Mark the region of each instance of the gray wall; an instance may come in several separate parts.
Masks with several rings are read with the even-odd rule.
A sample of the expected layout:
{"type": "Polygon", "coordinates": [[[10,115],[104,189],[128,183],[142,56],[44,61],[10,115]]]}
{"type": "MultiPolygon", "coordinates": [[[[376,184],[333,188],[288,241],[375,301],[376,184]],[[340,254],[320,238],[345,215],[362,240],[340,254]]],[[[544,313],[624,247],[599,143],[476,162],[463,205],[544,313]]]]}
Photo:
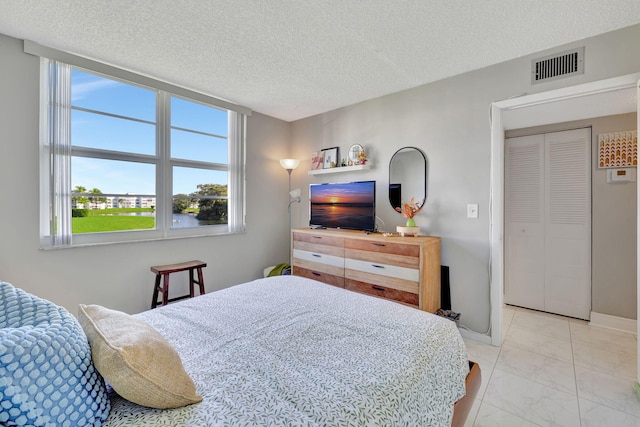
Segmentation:
{"type": "MultiPolygon", "coordinates": [[[[362,143],[375,168],[366,172],[313,176],[298,172],[294,177],[297,186],[302,187],[304,195],[310,182],[319,182],[374,179],[378,182],[378,213],[385,225],[380,228],[391,230],[403,223],[403,218],[392,210],[387,200],[388,162],[393,152],[404,146],[415,146],[424,150],[429,160],[428,197],[424,210],[416,217],[416,222],[430,234],[442,237],[442,263],[450,267],[453,310],[462,313],[462,324],[474,331],[484,333],[489,329],[490,297],[489,290],[490,238],[489,234],[490,168],[490,147],[491,143],[489,108],[492,102],[522,95],[551,90],[640,71],[640,24],[628,28],[464,74],[455,77],[294,122],[292,126],[293,155],[303,160],[301,170],[309,169],[310,153],[326,147],[339,146],[344,153],[352,143],[362,143]],[[586,46],[584,75],[531,86],[530,65],[532,57],[558,52],[577,46],[586,46]],[[479,219],[466,219],[467,203],[479,203],[479,219]]],[[[635,296],[635,287],[631,285],[623,292],[611,292],[609,307],[627,305],[630,294],[635,296]]],[[[302,208],[297,214],[295,224],[302,226],[308,223],[308,212],[302,208]]],[[[635,318],[629,307],[607,314],[635,318]]],[[[601,295],[594,295],[594,309],[600,309],[601,295]]]]}
{"type": "MultiPolygon", "coordinates": [[[[38,139],[39,59],[23,53],[21,40],[0,35],[0,204],[0,280],[8,281],[28,291],[58,303],[76,314],[78,303],[94,303],[131,313],[149,309],[154,275],[148,270],[151,265],[198,259],[209,263],[203,274],[208,292],[262,276],[262,268],[287,260],[287,174],[279,165],[278,158],[289,157],[290,124],[256,113],[248,119],[247,162],[247,230],[245,234],[107,245],[44,251],[39,250],[39,206],[38,139]]],[[[185,290],[186,274],[172,276],[176,291],[185,290]]]]}
{"type": "Polygon", "coordinates": [[[607,183],[606,169],[598,169],[597,164],[598,152],[597,147],[599,134],[636,129],[637,113],[619,115],[609,116],[516,130],[507,131],[505,136],[510,137],[545,133],[591,126],[592,132],[592,311],[599,313],[633,319],[636,318],[637,301],[636,297],[637,251],[636,243],[637,217],[636,195],[637,183],[607,183]]]}

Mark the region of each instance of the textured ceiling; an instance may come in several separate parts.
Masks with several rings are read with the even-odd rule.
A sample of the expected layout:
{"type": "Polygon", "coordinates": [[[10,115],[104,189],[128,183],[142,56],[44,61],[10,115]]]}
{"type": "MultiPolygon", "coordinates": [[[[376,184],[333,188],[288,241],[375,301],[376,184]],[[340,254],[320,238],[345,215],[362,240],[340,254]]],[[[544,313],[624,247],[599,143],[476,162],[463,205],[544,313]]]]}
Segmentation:
{"type": "Polygon", "coordinates": [[[28,0],[0,0],[0,33],[78,54],[237,103],[264,114],[292,121],[473,70],[640,22],[640,0],[634,0],[327,0],[28,0]]]}

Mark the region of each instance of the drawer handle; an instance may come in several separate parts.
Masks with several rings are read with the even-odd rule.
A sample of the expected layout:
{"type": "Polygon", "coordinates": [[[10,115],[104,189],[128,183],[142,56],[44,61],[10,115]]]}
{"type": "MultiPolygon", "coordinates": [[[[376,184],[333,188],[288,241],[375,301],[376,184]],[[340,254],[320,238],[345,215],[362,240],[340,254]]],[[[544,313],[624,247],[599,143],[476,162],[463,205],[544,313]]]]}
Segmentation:
{"type": "Polygon", "coordinates": [[[317,236],[313,235],[312,238],[318,239],[322,239],[322,236],[317,236]]]}
{"type": "Polygon", "coordinates": [[[310,272],[315,276],[321,276],[321,273],[319,273],[314,271],[310,272]]]}
{"type": "Polygon", "coordinates": [[[386,246],[385,244],[381,243],[372,243],[372,245],[382,247],[386,246]]]}
{"type": "Polygon", "coordinates": [[[312,256],[316,257],[321,258],[322,256],[318,254],[312,253],[312,256]]]}
{"type": "Polygon", "coordinates": [[[373,285],[372,284],[372,289],[379,291],[383,291],[386,289],[384,288],[379,286],[373,285]]]}
{"type": "Polygon", "coordinates": [[[383,269],[386,268],[382,265],[380,265],[372,264],[372,267],[383,269]]]}

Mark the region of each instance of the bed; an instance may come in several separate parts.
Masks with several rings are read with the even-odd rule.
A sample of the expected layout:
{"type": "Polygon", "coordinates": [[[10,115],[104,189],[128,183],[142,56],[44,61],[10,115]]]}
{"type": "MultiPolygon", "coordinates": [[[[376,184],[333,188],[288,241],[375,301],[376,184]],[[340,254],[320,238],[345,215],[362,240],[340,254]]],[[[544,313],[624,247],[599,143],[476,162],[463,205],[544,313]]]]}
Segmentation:
{"type": "Polygon", "coordinates": [[[341,289],[309,279],[293,276],[278,276],[245,283],[132,316],[97,305],[80,305],[77,319],[65,309],[0,280],[0,424],[44,426],[190,426],[463,426],[480,384],[479,366],[468,361],[464,344],[454,322],[398,303],[341,289]]]}
{"type": "Polygon", "coordinates": [[[175,409],[152,409],[133,404],[114,394],[111,399],[111,411],[105,426],[215,426],[219,425],[262,426],[369,425],[451,426],[455,401],[462,407],[455,420],[462,425],[473,399],[465,388],[477,389],[478,381],[466,386],[470,367],[465,347],[454,322],[392,302],[336,288],[308,279],[292,276],[279,276],[254,281],[135,315],[156,328],[178,352],[185,368],[203,398],[202,402],[175,409]]]}

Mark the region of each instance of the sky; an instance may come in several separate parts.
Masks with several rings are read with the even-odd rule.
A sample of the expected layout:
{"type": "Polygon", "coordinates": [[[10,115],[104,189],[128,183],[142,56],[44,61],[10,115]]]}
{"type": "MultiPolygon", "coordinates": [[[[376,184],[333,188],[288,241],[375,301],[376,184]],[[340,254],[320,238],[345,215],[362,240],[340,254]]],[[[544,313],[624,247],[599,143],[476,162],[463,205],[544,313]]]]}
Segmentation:
{"type": "MultiPolygon", "coordinates": [[[[72,145],[78,146],[130,152],[147,155],[155,155],[156,92],[145,88],[126,84],[74,69],[72,73],[72,107],[84,108],[135,119],[129,120],[72,109],[72,145]]],[[[227,128],[227,112],[172,96],[171,101],[171,158],[206,161],[217,163],[228,163],[227,128]],[[218,137],[183,131],[174,127],[188,129],[215,135],[218,137]]],[[[73,157],[72,162],[72,188],[81,185],[89,190],[96,188],[107,194],[117,193],[155,194],[155,166],[151,164],[89,158],[73,157]]],[[[173,167],[173,194],[188,194],[197,190],[196,185],[210,183],[227,184],[227,172],[179,167],[173,167]]]]}

